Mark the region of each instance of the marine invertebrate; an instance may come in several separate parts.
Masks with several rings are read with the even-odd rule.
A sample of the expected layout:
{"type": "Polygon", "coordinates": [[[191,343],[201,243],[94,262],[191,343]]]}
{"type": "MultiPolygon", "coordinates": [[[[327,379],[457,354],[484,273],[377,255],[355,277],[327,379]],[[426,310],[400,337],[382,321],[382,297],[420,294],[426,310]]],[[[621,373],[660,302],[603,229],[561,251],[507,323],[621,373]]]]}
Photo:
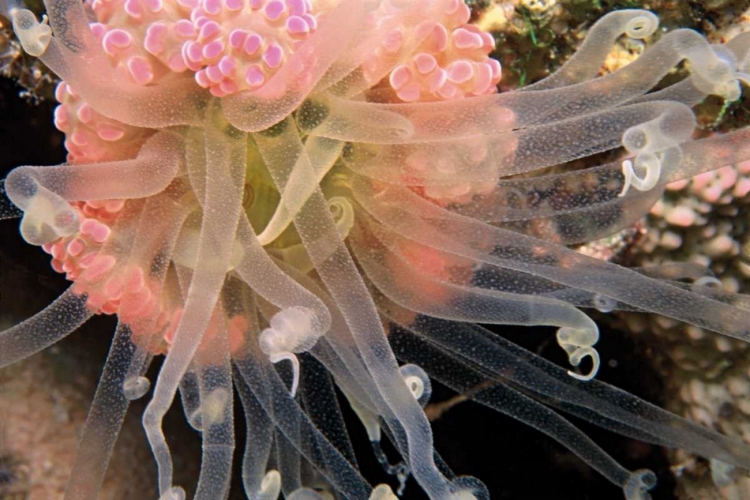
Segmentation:
{"type": "Polygon", "coordinates": [[[627,270],[562,247],[615,231],[643,215],[668,183],[750,157],[749,129],[698,141],[689,140],[695,123],[690,107],[709,93],[736,100],[748,69],[748,36],[739,36],[724,46],[711,46],[695,31],[670,32],[634,62],[603,78],[595,75],[617,37],[653,34],[658,20],[647,11],[612,12],[597,23],[576,56],[549,78],[518,92],[495,93],[501,67],[488,57],[493,39],[467,23],[470,11],[460,0],[414,1],[196,0],[162,1],[48,0],[49,25],[21,8],[10,12],[21,45],[62,77],[56,123],[67,135],[71,164],[55,167],[19,167],[4,180],[9,198],[22,210],[21,233],[27,242],[42,246],[75,284],[44,312],[0,334],[0,366],[53,344],[95,313],[116,313],[120,321],[67,489],[67,498],[95,498],[128,403],[152,390],[144,374],[153,354],[166,356],[142,420],[158,466],[161,498],[184,498],[184,490],[173,483],[173,462],[161,422],[179,390],[189,423],[203,435],[203,461],[195,498],[226,497],[234,448],[233,392],[238,391],[249,426],[242,471],[245,491],[251,498],[317,498],[326,492],[349,498],[391,498],[388,486],[371,487],[361,476],[338,413],[330,375],[360,418],[376,448],[385,434],[403,457],[404,466],[431,498],[484,498],[489,494],[478,479],[454,476],[433,449],[430,426],[423,411],[432,377],[461,392],[480,386],[473,399],[535,426],[569,447],[633,499],[646,498],[656,479],[648,470],[627,471],[548,405],[627,435],[681,448],[750,469],[750,449],[738,441],[701,428],[593,379],[598,367],[598,327],[580,308],[653,311],[748,342],[750,314],[746,297],[676,280],[684,276],[659,269],[627,270]],[[562,369],[488,333],[473,323],[553,326],[573,369],[562,369]],[[578,172],[509,178],[624,145],[626,160],[578,172]],[[683,60],[690,62],[689,78],[658,91],[650,92],[668,71],[683,60]]]}

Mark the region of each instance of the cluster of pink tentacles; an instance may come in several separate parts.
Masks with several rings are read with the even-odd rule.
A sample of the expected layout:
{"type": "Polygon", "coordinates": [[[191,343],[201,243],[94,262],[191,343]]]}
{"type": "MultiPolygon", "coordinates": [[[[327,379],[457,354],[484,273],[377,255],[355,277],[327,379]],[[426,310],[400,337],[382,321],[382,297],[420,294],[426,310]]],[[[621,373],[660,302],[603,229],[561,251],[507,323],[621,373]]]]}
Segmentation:
{"type": "MultiPolygon", "coordinates": [[[[198,84],[218,97],[259,88],[284,65],[298,46],[317,29],[317,17],[326,14],[317,12],[309,0],[252,0],[247,4],[241,0],[180,0],[173,2],[158,0],[89,0],[97,21],[90,27],[115,67],[135,83],[148,85],[172,72],[192,71],[198,84]]],[[[440,24],[426,23],[415,34],[425,39],[411,60],[395,67],[388,80],[399,99],[406,101],[449,99],[495,92],[501,74],[499,62],[487,57],[494,47],[493,37],[468,24],[470,10],[461,0],[454,0],[447,9],[440,24]]],[[[379,58],[399,52],[406,36],[403,30],[395,29],[362,67],[366,77],[371,77],[379,58]]],[[[367,22],[376,25],[390,16],[388,3],[370,15],[367,22]]]]}
{"type": "MultiPolygon", "coordinates": [[[[316,30],[318,17],[326,12],[317,12],[309,0],[178,0],[174,2],[158,0],[87,0],[96,20],[89,25],[114,67],[134,83],[147,86],[169,78],[175,73],[194,72],[196,83],[218,97],[259,88],[285,64],[297,46],[316,30]]],[[[156,283],[136,264],[119,265],[114,256],[99,253],[112,234],[113,227],[125,203],[122,199],[73,203],[80,220],[79,232],[42,246],[52,257],[53,268],[75,282],[75,292],[87,295],[87,305],[98,313],[115,314],[134,327],[133,335],[138,335],[138,325],[149,318],[148,328],[164,332],[163,339],[170,345],[182,311],[181,307],[168,305],[156,283]]],[[[440,23],[425,22],[414,36],[424,38],[414,56],[394,68],[384,81],[397,100],[410,102],[454,99],[495,92],[501,74],[499,62],[487,57],[494,47],[493,37],[468,24],[471,11],[462,0],[453,0],[445,11],[440,23]]],[[[135,156],[152,131],[124,124],[95,112],[66,82],[60,82],[55,96],[60,103],[55,112],[55,126],[66,135],[65,145],[70,163],[79,164],[126,159],[135,156]]],[[[382,60],[399,52],[405,40],[405,32],[397,27],[366,59],[362,69],[366,79],[372,78],[382,60]]],[[[445,203],[470,198],[472,193],[455,186],[433,186],[420,191],[420,195],[445,203]]],[[[387,1],[369,15],[368,22],[376,25],[388,19],[393,8],[387,1]]],[[[229,325],[229,343],[239,345],[243,319],[238,316],[229,325]]]]}

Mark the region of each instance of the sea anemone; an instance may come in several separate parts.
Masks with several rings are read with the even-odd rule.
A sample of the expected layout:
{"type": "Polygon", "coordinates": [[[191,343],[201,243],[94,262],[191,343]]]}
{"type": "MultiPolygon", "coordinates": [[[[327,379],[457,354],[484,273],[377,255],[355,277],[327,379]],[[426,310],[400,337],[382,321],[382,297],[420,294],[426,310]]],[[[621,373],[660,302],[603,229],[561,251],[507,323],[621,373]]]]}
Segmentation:
{"type": "Polygon", "coordinates": [[[228,496],[235,442],[233,401],[235,389],[244,407],[248,430],[241,477],[248,497],[384,499],[395,496],[388,485],[373,487],[361,476],[338,411],[334,385],[358,415],[377,451],[384,435],[403,457],[397,475],[411,474],[431,499],[485,499],[490,494],[478,478],[456,477],[434,451],[432,430],[423,410],[433,380],[541,430],[561,442],[634,499],[646,499],[657,478],[649,470],[626,471],[556,409],[624,434],[750,469],[750,446],[679,418],[596,379],[598,327],[580,308],[653,312],[750,342],[750,302],[747,297],[714,288],[691,268],[626,269],[565,247],[616,232],[644,216],[668,184],[750,158],[750,128],[702,140],[690,140],[696,124],[691,107],[709,95],[736,101],[750,70],[750,33],[716,47],[690,29],[669,32],[632,63],[603,77],[597,74],[612,45],[622,36],[643,38],[657,31],[658,18],[648,11],[624,10],[608,14],[593,26],[578,53],[547,79],[517,91],[497,93],[502,68],[492,57],[493,37],[469,24],[470,10],[462,0],[46,0],[48,20],[16,6],[8,14],[23,48],[60,76],[55,124],[65,133],[69,163],[55,167],[19,166],[4,180],[8,197],[22,211],[21,236],[52,255],[52,265],[74,284],[46,310],[0,334],[0,366],[15,362],[58,341],[95,314],[117,314],[119,324],[85,428],[65,499],[95,499],[129,402],[153,391],[142,421],[157,464],[161,499],[184,499],[186,490],[173,483],[173,459],[161,424],[179,389],[186,417],[203,439],[202,467],[194,498],[212,500],[228,496]],[[562,369],[475,324],[553,326],[573,368],[562,369]],[[582,170],[548,170],[555,165],[624,147],[622,159],[582,170]],[[664,76],[685,60],[687,78],[656,89],[664,76]],[[144,373],[155,355],[166,356],[153,388],[144,373]]]}

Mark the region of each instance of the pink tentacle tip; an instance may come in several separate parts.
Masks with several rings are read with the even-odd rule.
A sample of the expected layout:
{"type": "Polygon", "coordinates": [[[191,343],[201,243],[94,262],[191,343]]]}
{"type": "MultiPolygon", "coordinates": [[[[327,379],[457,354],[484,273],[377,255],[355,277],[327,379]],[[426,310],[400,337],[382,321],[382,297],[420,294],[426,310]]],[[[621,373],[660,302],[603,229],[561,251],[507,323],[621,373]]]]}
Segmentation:
{"type": "Polygon", "coordinates": [[[245,76],[245,80],[248,85],[252,87],[257,87],[263,84],[265,80],[265,77],[262,70],[259,65],[251,65],[247,70],[245,76]]]}
{"type": "Polygon", "coordinates": [[[141,85],[146,85],[154,79],[154,73],[151,65],[146,58],[139,56],[134,56],[127,60],[127,64],[128,72],[135,82],[141,85]]]}
{"type": "Polygon", "coordinates": [[[307,22],[303,17],[297,16],[292,16],[287,19],[285,27],[288,32],[293,35],[297,35],[306,34],[310,32],[310,27],[307,22]]]}
{"type": "Polygon", "coordinates": [[[141,7],[140,0],[126,0],[124,4],[124,9],[127,14],[133,19],[138,20],[142,17],[143,12],[141,7]]]}
{"type": "Polygon", "coordinates": [[[219,14],[223,8],[221,0],[202,0],[202,7],[208,14],[215,15],[219,14]]]}
{"type": "Polygon", "coordinates": [[[477,33],[468,30],[464,28],[460,28],[453,31],[451,35],[451,42],[456,49],[467,50],[471,50],[482,49],[484,46],[484,39],[477,33]]]}
{"type": "Polygon", "coordinates": [[[74,238],[68,245],[66,250],[69,256],[75,257],[81,254],[86,247],[86,243],[80,238],[74,238]]]}
{"type": "Polygon", "coordinates": [[[133,42],[133,37],[126,31],[122,29],[114,29],[107,32],[102,39],[102,46],[104,50],[108,55],[112,56],[116,55],[117,51],[129,48],[133,42]]]}
{"type": "Polygon", "coordinates": [[[165,51],[166,45],[166,39],[168,32],[168,28],[166,24],[162,23],[153,23],[147,28],[144,43],[144,48],[150,53],[154,55],[158,55],[165,51]]]}
{"type": "Polygon", "coordinates": [[[245,54],[250,55],[254,55],[260,48],[262,44],[262,40],[261,36],[255,33],[252,33],[247,36],[242,47],[245,54]]]}
{"type": "Polygon", "coordinates": [[[110,255],[104,255],[96,254],[89,264],[84,273],[82,273],[81,279],[90,282],[97,280],[102,277],[114,268],[116,261],[115,257],[110,255]]]}
{"type": "Polygon", "coordinates": [[[204,46],[202,51],[202,55],[205,61],[210,61],[214,60],[219,57],[224,53],[225,47],[223,42],[219,40],[216,40],[209,43],[204,46]]]}
{"type": "Polygon", "coordinates": [[[218,62],[218,67],[221,73],[226,77],[231,77],[235,74],[237,66],[235,59],[231,56],[225,56],[218,62]]]}
{"type": "Polygon", "coordinates": [[[207,20],[201,24],[199,33],[198,42],[205,42],[210,40],[219,34],[221,31],[219,24],[214,21],[203,18],[207,20]]]}
{"type": "Polygon", "coordinates": [[[269,21],[274,21],[280,18],[286,11],[286,7],[283,1],[279,0],[270,0],[264,10],[264,15],[269,21]]]}
{"type": "Polygon", "coordinates": [[[281,65],[283,57],[283,50],[279,45],[275,43],[271,43],[266,49],[263,55],[263,61],[268,67],[273,69],[277,68],[281,65]]]}
{"type": "Polygon", "coordinates": [[[240,11],[245,5],[245,1],[243,0],[225,0],[224,3],[225,7],[228,11],[233,12],[240,11]]]}

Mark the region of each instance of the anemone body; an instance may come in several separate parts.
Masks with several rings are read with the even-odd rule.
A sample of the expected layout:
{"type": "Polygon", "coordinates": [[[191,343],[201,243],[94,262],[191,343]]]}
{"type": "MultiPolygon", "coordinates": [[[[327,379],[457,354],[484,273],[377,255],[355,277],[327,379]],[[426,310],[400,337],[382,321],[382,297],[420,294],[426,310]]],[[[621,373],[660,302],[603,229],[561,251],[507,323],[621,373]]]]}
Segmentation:
{"type": "Polygon", "coordinates": [[[750,158],[750,128],[694,142],[695,119],[691,107],[710,94],[737,100],[750,66],[750,38],[742,34],[724,46],[713,46],[689,29],[667,33],[632,64],[603,77],[597,74],[612,45],[621,36],[643,38],[654,33],[659,21],[647,11],[625,10],[608,14],[595,25],[577,54],[549,78],[521,90],[497,94],[501,66],[489,56],[495,40],[469,23],[469,9],[461,0],[257,0],[193,1],[47,0],[49,25],[22,8],[10,13],[22,46],[61,77],[54,124],[65,133],[69,163],[56,167],[19,167],[4,180],[8,196],[23,212],[21,235],[50,254],[53,267],[73,282],[71,288],[45,311],[0,334],[0,365],[7,365],[53,344],[94,314],[116,314],[120,322],[85,429],[65,499],[95,499],[129,401],[151,395],[142,421],[157,464],[161,499],[184,498],[184,490],[173,482],[173,461],[161,422],[179,392],[187,419],[203,438],[202,468],[194,498],[211,500],[227,497],[235,448],[233,394],[238,392],[248,427],[241,477],[248,498],[393,498],[389,486],[372,487],[361,475],[340,417],[320,421],[321,408],[338,415],[334,384],[362,421],[376,452],[384,438],[392,442],[404,461],[388,472],[412,476],[431,499],[489,497],[480,479],[455,476],[434,451],[431,427],[424,413],[432,379],[552,436],[621,488],[628,499],[647,498],[656,478],[649,470],[626,471],[563,416],[563,412],[655,444],[684,448],[738,467],[750,468],[750,447],[693,424],[594,379],[599,365],[597,326],[582,309],[653,312],[750,342],[748,298],[698,284],[686,284],[657,269],[628,269],[580,254],[566,247],[616,232],[643,216],[669,183],[750,158]],[[563,369],[493,335],[475,324],[552,326],[572,366],[563,369]],[[550,173],[549,167],[623,147],[624,159],[583,170],[550,173]],[[684,60],[690,72],[681,82],[653,91],[664,76],[684,60]],[[166,356],[154,386],[144,375],[154,355],[166,356]]]}

